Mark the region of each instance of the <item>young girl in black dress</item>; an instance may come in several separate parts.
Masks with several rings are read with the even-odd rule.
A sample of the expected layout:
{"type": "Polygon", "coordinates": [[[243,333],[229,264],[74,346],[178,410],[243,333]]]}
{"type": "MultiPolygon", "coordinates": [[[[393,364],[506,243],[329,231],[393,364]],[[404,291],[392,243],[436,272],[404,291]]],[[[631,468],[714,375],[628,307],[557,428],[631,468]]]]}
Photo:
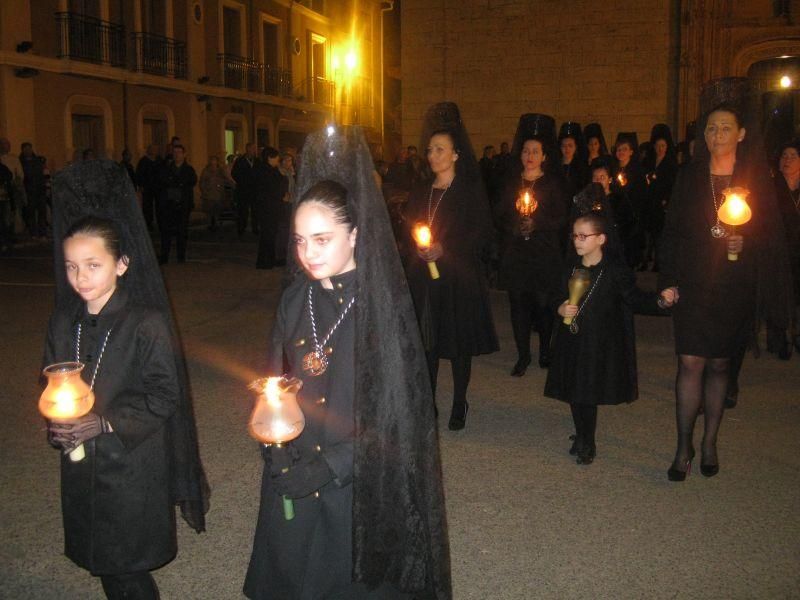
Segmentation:
{"type": "Polygon", "coordinates": [[[577,464],[592,464],[596,454],[595,434],[598,406],[633,402],[638,397],[633,311],[656,310],[657,295],[642,292],[635,286],[635,276],[616,249],[616,236],[610,219],[602,210],[590,211],[576,218],[571,233],[576,255],[562,284],[560,298],[569,297],[567,279],[579,269],[587,271],[590,281],[582,300],[572,305],[568,299],[561,301],[557,309],[559,319],[554,338],[553,359],[545,385],[544,395],[570,403],[575,430],[574,442],[569,453],[578,456],[577,464]],[[573,319],[570,325],[562,323],[565,316],[573,319]]]}

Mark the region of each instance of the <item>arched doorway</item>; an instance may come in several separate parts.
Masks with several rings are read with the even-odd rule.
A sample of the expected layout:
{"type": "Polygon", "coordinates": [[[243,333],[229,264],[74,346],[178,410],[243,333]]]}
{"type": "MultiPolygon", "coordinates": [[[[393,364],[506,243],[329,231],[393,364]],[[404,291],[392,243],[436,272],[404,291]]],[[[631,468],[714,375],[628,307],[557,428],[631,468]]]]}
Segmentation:
{"type": "Polygon", "coordinates": [[[781,56],[755,62],[749,67],[747,74],[760,98],[760,107],[761,125],[766,149],[770,158],[775,158],[781,145],[787,141],[800,137],[800,56],[781,56]]]}

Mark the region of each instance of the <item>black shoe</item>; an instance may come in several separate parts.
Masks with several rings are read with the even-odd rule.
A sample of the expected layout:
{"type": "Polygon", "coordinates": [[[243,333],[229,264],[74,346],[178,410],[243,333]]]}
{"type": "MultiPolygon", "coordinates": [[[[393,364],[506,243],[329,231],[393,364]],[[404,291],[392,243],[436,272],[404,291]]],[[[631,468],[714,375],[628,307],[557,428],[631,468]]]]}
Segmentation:
{"type": "Polygon", "coordinates": [[[734,395],[727,395],[724,400],[724,405],[725,409],[732,409],[736,407],[738,402],[738,396],[734,395]]]}
{"type": "Polygon", "coordinates": [[[701,463],[700,468],[701,474],[706,477],[712,477],[718,474],[719,470],[719,464],[705,464],[701,463]]]}
{"type": "Polygon", "coordinates": [[[569,454],[574,456],[578,454],[578,448],[579,444],[577,439],[577,435],[572,435],[568,438],[573,442],[569,450],[569,454]]]}
{"type": "Polygon", "coordinates": [[[531,362],[531,358],[525,359],[519,359],[514,366],[510,374],[516,377],[522,377],[526,372],[527,368],[531,362]]]}
{"type": "Polygon", "coordinates": [[[596,444],[587,444],[577,449],[578,459],[577,457],[576,463],[580,465],[588,465],[592,463],[596,455],[596,444]]]}
{"type": "Polygon", "coordinates": [[[672,466],[668,469],[667,476],[668,474],[668,480],[674,482],[681,482],[685,480],[687,476],[691,473],[691,463],[695,454],[693,449],[689,459],[685,461],[685,470],[680,470],[672,466]]]}
{"type": "Polygon", "coordinates": [[[469,404],[466,402],[455,402],[453,405],[451,414],[448,425],[449,430],[455,431],[464,429],[466,422],[466,417],[468,412],[469,404]]]}
{"type": "Polygon", "coordinates": [[[540,369],[548,369],[551,363],[551,358],[549,353],[542,353],[539,357],[538,362],[540,369]]]}

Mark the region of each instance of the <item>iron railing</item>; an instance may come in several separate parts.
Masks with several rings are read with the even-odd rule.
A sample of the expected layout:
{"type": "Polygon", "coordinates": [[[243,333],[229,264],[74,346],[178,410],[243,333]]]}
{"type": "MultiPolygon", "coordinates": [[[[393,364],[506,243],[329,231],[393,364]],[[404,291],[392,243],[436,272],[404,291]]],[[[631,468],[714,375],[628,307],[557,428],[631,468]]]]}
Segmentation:
{"type": "Polygon", "coordinates": [[[218,54],[219,63],[223,86],[234,89],[238,89],[277,96],[292,97],[292,71],[262,64],[252,59],[230,54],[218,54]]]}
{"type": "Polygon", "coordinates": [[[158,75],[168,76],[180,79],[187,79],[187,56],[185,43],[168,37],[144,32],[133,32],[131,36],[134,51],[133,70],[158,75]]]}
{"type": "Polygon", "coordinates": [[[59,58],[67,58],[101,64],[108,64],[112,66],[125,66],[126,54],[126,48],[124,30],[123,26],[81,14],[69,12],[56,13],[60,33],[59,58]]]}
{"type": "Polygon", "coordinates": [[[335,86],[334,82],[321,77],[314,77],[311,79],[312,85],[312,103],[329,106],[333,106],[335,97],[335,86]]]}

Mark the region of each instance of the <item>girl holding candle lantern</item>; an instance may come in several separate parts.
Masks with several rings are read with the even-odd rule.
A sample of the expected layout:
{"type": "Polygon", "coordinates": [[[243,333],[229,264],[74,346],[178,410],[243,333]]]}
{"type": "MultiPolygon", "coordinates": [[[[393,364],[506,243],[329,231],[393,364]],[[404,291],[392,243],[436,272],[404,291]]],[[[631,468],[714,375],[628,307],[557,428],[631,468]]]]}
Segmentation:
{"type": "Polygon", "coordinates": [[[676,392],[677,451],[667,474],[670,481],[684,481],[694,458],[693,429],[702,404],[704,414],[704,428],[701,446],[701,473],[709,478],[719,472],[717,442],[731,371],[738,372],[742,348],[755,336],[757,319],[764,318],[783,327],[788,326],[791,300],[785,237],[775,233],[781,230],[778,211],[755,121],[756,111],[748,110],[749,84],[746,78],[722,78],[709,83],[702,89],[701,102],[703,113],[698,129],[705,141],[696,145],[694,160],[679,171],[667,213],[663,238],[659,288],[665,303],[672,305],[678,367],[676,392]],[[736,186],[746,188],[752,217],[748,223],[737,226],[734,234],[720,205],[736,186]],[[729,260],[729,254],[738,255],[738,260],[729,260]]]}
{"type": "Polygon", "coordinates": [[[448,545],[432,399],[419,331],[382,196],[373,177],[372,157],[360,129],[332,127],[310,135],[303,149],[291,235],[296,249],[287,259],[291,281],[281,297],[270,340],[267,375],[297,378],[293,392],[305,419],[301,434],[287,443],[262,448],[264,463],[259,514],[244,592],[250,598],[264,600],[343,598],[351,599],[412,597],[445,600],[451,598],[448,545]],[[293,514],[286,510],[287,499],[293,506],[293,514]]]}
{"type": "Polygon", "coordinates": [[[80,375],[95,397],[93,409],[83,416],[49,421],[49,441],[65,451],[61,461],[61,486],[66,556],[99,578],[108,598],[158,598],[157,586],[149,572],[171,561],[177,552],[174,505],[180,504],[184,518],[198,532],[203,531],[208,491],[197,450],[195,428],[182,353],[171,319],[167,297],[140,208],[126,173],[112,161],[87,161],[65,169],[54,179],[53,223],[57,280],[56,309],[50,320],[44,355],[45,365],[73,360],[85,365],[80,375]],[[66,453],[81,444],[86,457],[78,460],[67,458],[66,453]]]}
{"type": "Polygon", "coordinates": [[[553,295],[559,288],[563,260],[562,241],[568,218],[569,194],[560,168],[556,143],[555,122],[551,116],[539,114],[525,114],[520,117],[512,152],[514,166],[503,195],[496,207],[496,220],[503,229],[504,239],[499,275],[500,286],[508,291],[512,325],[518,358],[511,371],[511,376],[522,377],[531,363],[530,336],[534,323],[539,334],[539,366],[546,369],[550,363],[550,345],[554,316],[550,306],[553,295]],[[536,209],[529,215],[518,210],[519,198],[525,199],[527,193],[536,203],[536,209]]]}
{"type": "Polygon", "coordinates": [[[572,227],[573,251],[558,294],[554,298],[560,318],[553,339],[553,361],[548,372],[544,395],[570,403],[575,431],[569,454],[577,456],[577,464],[589,465],[593,462],[597,452],[595,437],[598,406],[628,403],[637,399],[638,391],[633,312],[657,314],[657,294],[641,292],[636,286],[634,274],[625,262],[614,226],[612,208],[600,184],[595,183],[581,191],[576,198],[576,215],[572,227]]]}
{"type": "Polygon", "coordinates": [[[407,260],[407,276],[418,317],[427,356],[432,387],[435,395],[440,358],[451,361],[454,388],[452,408],[448,426],[452,430],[464,429],[469,406],[466,397],[470,378],[472,357],[497,351],[498,343],[494,327],[483,260],[492,239],[491,213],[477,162],[456,104],[445,102],[430,107],[425,118],[422,137],[426,149],[430,174],[423,183],[412,190],[405,211],[406,221],[417,230],[419,225],[430,228],[430,241],[417,240],[416,252],[407,260]],[[433,261],[437,267],[435,273],[429,266],[433,261]]]}

